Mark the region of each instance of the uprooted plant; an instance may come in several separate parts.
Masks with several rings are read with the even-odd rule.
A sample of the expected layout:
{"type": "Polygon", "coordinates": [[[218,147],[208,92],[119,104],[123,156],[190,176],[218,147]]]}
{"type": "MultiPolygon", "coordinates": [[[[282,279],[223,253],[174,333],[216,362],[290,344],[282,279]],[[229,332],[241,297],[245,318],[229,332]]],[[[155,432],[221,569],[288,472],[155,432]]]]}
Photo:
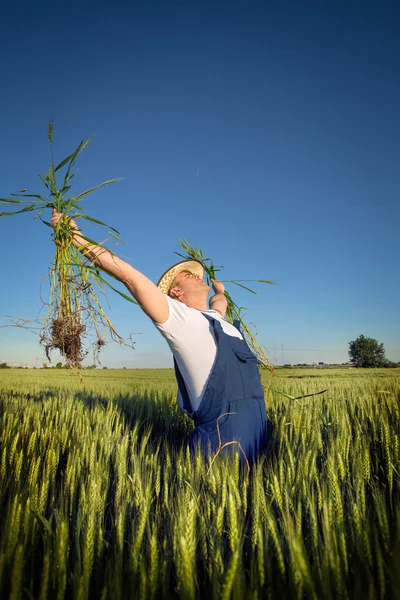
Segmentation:
{"type": "Polygon", "coordinates": [[[0,213],[0,217],[11,216],[27,212],[36,211],[35,218],[39,218],[44,224],[53,229],[53,238],[56,248],[54,261],[49,272],[50,294],[46,315],[40,334],[40,341],[50,362],[50,351],[57,349],[70,367],[79,367],[91,347],[94,352],[94,358],[98,360],[98,353],[105,344],[107,336],[121,344],[127,343],[117,331],[103,309],[95,289],[95,284],[99,289],[99,293],[106,295],[106,285],[131,302],[135,303],[133,299],[114,288],[101,274],[101,269],[90,263],[85,256],[85,247],[90,244],[103,246],[104,242],[97,242],[80,233],[85,243],[78,249],[73,243],[74,228],[71,222],[72,218],[81,218],[96,224],[107,231],[114,239],[119,240],[119,231],[88,215],[81,205],[81,201],[96,190],[117,181],[117,179],[108,180],[75,196],[67,197],[71,187],[71,182],[76,173],[72,171],[79,155],[87,147],[91,140],[81,141],[75,151],[55,167],[53,155],[53,122],[49,123],[48,132],[51,154],[51,160],[48,172],[38,176],[47,190],[47,197],[22,189],[16,194],[11,194],[12,198],[0,198],[0,203],[24,205],[21,210],[0,213]],[[53,209],[63,214],[55,227],[50,223],[42,219],[41,214],[46,209],[53,209]],[[56,173],[65,168],[65,173],[61,187],[57,188],[56,173]]]}

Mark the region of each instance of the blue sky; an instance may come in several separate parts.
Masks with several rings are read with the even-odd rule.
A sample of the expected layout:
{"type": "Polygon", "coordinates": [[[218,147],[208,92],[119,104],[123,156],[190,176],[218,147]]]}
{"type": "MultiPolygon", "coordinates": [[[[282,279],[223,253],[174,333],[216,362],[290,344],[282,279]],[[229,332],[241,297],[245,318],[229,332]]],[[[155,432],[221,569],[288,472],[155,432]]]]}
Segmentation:
{"type": "MultiPolygon", "coordinates": [[[[36,174],[46,172],[49,162],[47,123],[54,118],[55,160],[65,158],[81,140],[94,135],[94,141],[81,157],[73,191],[78,192],[115,176],[125,179],[86,198],[87,212],[119,229],[125,244],[116,251],[154,281],[176,258],[179,238],[186,238],[224,268],[222,279],[272,278],[279,286],[258,286],[259,297],[228,287],[238,304],[248,307],[248,321],[257,324],[259,341],[268,348],[274,363],[311,362],[313,350],[318,361],[347,362],[348,342],[363,333],[384,343],[388,359],[400,361],[399,209],[400,119],[400,11],[395,2],[141,2],[63,4],[16,2],[2,8],[2,35],[0,114],[1,197],[25,187],[38,192],[42,186],[36,174]]],[[[34,319],[41,306],[39,289],[54,254],[49,230],[28,214],[0,220],[0,249],[3,257],[0,325],[8,324],[5,315],[34,319]]],[[[108,344],[101,362],[111,367],[172,367],[167,345],[140,310],[112,294],[110,316],[122,334],[134,333],[135,351],[108,344]]],[[[36,336],[22,329],[2,328],[0,332],[0,360],[44,361],[36,336]]],[[[100,239],[103,233],[85,224],[86,234],[100,239]]]]}

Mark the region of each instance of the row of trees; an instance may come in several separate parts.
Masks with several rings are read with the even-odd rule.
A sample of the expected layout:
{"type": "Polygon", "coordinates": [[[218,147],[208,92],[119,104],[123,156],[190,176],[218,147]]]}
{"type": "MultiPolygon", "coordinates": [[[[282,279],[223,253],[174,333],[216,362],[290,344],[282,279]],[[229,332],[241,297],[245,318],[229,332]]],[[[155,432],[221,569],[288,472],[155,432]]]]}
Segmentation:
{"type": "MultiPolygon", "coordinates": [[[[379,343],[376,339],[360,335],[356,340],[349,342],[349,356],[350,362],[354,367],[365,368],[395,367],[398,366],[385,358],[385,351],[383,343],[379,343]]],[[[63,363],[59,362],[53,368],[68,368],[63,365],[63,363]]],[[[6,363],[0,363],[0,368],[10,368],[6,363]]],[[[97,365],[93,364],[85,369],[95,369],[97,365]]],[[[47,363],[43,363],[43,368],[51,368],[47,363]]],[[[107,367],[103,367],[105,370],[107,367]]]]}

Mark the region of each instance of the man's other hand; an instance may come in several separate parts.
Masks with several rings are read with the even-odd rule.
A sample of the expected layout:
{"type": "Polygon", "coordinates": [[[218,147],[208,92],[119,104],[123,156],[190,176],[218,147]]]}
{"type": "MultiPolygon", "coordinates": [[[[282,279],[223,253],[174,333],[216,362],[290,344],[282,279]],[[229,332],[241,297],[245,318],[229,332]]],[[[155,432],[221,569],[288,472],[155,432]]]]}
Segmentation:
{"type": "Polygon", "coordinates": [[[212,286],[213,290],[215,294],[224,294],[225,288],[223,283],[219,281],[212,279],[211,278],[212,286]]]}

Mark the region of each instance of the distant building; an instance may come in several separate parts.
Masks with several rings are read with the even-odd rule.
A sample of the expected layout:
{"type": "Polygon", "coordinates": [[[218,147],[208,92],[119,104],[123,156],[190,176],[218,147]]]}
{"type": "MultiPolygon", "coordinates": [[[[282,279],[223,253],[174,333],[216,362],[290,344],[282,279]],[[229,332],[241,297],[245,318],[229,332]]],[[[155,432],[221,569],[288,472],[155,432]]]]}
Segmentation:
{"type": "Polygon", "coordinates": [[[325,364],[324,366],[324,362],[318,362],[318,368],[324,368],[325,364]]]}

